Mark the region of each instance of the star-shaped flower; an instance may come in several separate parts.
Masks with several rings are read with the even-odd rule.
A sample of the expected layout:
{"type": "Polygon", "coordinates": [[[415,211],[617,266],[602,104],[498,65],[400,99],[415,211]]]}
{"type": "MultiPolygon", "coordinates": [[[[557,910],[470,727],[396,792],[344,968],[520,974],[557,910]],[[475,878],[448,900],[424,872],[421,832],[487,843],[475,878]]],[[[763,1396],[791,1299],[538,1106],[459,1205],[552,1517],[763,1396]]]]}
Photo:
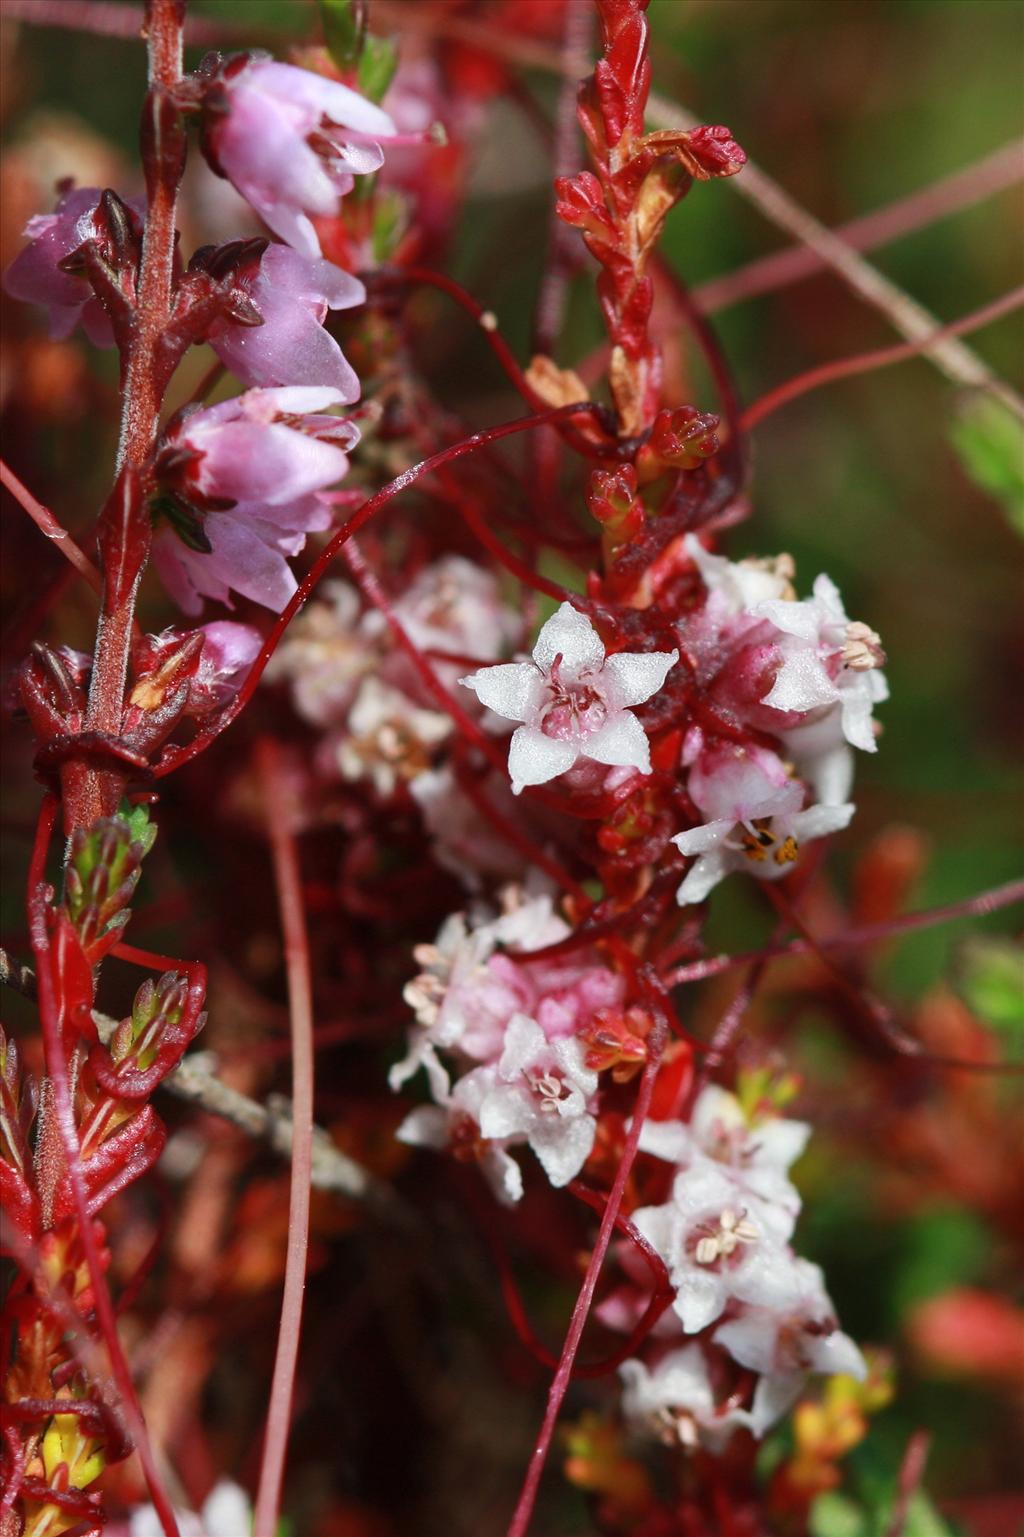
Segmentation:
{"type": "Polygon", "coordinates": [[[799,859],[801,846],[807,842],[845,828],[856,810],[852,803],[835,806],[816,805],[802,811],[774,811],[769,800],[761,808],[753,807],[749,818],[741,823],[730,818],[710,822],[680,834],[672,840],[683,855],[696,856],[696,861],[676,892],[680,906],[701,902],[721,880],[734,871],[745,870],[760,879],[777,880],[787,874],[799,859]]]}
{"type": "Polygon", "coordinates": [[[663,1356],[651,1369],[638,1359],[625,1360],[618,1370],[623,1384],[623,1412],[630,1425],[637,1430],[652,1433],[667,1444],[691,1450],[701,1445],[718,1454],[737,1429],[746,1428],[759,1438],[791,1404],[797,1393],[788,1374],[783,1378],[768,1376],[759,1379],[750,1410],[735,1408],[728,1401],[717,1406],[704,1351],[699,1345],[691,1344],[663,1356]]]}
{"type": "Polygon", "coordinates": [[[510,743],[509,764],[513,793],[519,794],[525,786],[542,784],[570,770],[581,755],[607,765],[632,767],[647,775],[650,771],[650,751],[645,731],[630,709],[655,695],[678,658],[678,652],[618,653],[609,656],[589,619],[566,601],[541,629],[531,660],[486,667],[461,680],[489,709],[508,720],[521,722],[510,743]]]}

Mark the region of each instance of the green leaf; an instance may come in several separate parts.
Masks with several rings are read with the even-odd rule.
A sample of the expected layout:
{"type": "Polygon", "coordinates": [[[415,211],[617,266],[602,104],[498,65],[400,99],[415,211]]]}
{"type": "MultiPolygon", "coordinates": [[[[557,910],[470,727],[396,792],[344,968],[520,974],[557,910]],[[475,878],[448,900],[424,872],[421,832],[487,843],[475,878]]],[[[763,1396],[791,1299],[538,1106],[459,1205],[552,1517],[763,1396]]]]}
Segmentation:
{"type": "Polygon", "coordinates": [[[978,935],[967,940],[959,947],[957,960],[958,990],[969,1007],[985,1024],[1010,1036],[1015,1043],[1024,1043],[1024,948],[1010,938],[978,935]]]}
{"type": "Polygon", "coordinates": [[[367,0],[319,0],[322,24],[327,47],[333,61],[342,72],[349,72],[360,62],[366,41],[367,13],[367,0]]]}
{"type": "Polygon", "coordinates": [[[397,45],[389,39],[367,34],[358,67],[358,88],[371,101],[378,102],[383,98],[394,76],[398,62],[397,45]]]}
{"type": "Polygon", "coordinates": [[[867,1518],[860,1506],[846,1495],[833,1491],[822,1494],[815,1499],[809,1515],[809,1537],[867,1537],[867,1518]]]}
{"type": "Polygon", "coordinates": [[[975,483],[1001,503],[1013,527],[1024,536],[1024,424],[1000,400],[981,394],[969,398],[950,428],[951,440],[966,472],[975,483]]]}
{"type": "MultiPolygon", "coordinates": [[[[908,1506],[906,1520],[903,1530],[903,1537],[954,1537],[954,1529],[939,1515],[931,1501],[923,1491],[918,1491],[912,1496],[908,1506]]],[[[888,1519],[884,1531],[889,1529],[888,1519]]]]}

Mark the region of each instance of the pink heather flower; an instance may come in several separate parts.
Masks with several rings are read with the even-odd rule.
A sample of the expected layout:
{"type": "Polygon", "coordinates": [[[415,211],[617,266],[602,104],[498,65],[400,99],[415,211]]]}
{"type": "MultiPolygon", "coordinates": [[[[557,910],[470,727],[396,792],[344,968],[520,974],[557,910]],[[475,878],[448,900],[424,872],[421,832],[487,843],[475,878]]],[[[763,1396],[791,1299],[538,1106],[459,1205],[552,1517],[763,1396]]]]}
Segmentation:
{"type": "Polygon", "coordinates": [[[800,811],[803,793],[799,784],[789,778],[776,755],[764,749],[729,747],[701,753],[692,767],[688,787],[693,801],[711,816],[706,824],[677,835],[672,841],[683,854],[697,859],[678,889],[677,900],[681,905],[701,902],[726,875],[743,869],[760,879],[775,880],[787,874],[799,857],[802,843],[845,828],[856,809],[851,803],[835,806],[816,805],[800,811]]]}
{"type": "Polygon", "coordinates": [[[581,755],[603,764],[633,767],[645,775],[650,772],[649,745],[643,727],[629,708],[647,700],[661,688],[668,672],[678,659],[678,652],[618,653],[608,656],[592,622],[566,601],[541,629],[530,661],[508,663],[481,669],[460,681],[475,692],[482,703],[503,718],[524,723],[513,733],[509,755],[509,769],[514,795],[527,786],[544,783],[570,770],[581,755]]]}
{"type": "Polygon", "coordinates": [[[98,188],[72,188],[63,194],[53,214],[33,216],[22,231],[30,241],[9,266],[2,281],[5,291],[16,299],[45,306],[50,310],[50,334],[55,339],[65,339],[80,323],[93,345],[106,348],[114,345],[113,332],[107,315],[86,277],[60,271],[59,263],[98,233],[95,218],[102,193],[98,188]]]}
{"type": "Polygon", "coordinates": [[[252,626],[222,619],[201,626],[204,642],[198,670],[190,688],[189,713],[206,712],[214,708],[220,708],[233,697],[244,682],[262,646],[262,636],[252,626]]]}
{"type": "Polygon", "coordinates": [[[225,366],[248,386],[326,386],[336,390],[346,404],[358,400],[361,384],[336,341],[322,325],[328,310],[346,309],[364,303],[366,295],[362,282],[325,260],[302,255],[286,246],[271,244],[251,273],[240,275],[235,284],[253,300],[263,317],[262,325],[244,325],[221,320],[212,328],[208,340],[225,366]]]}
{"type": "Polygon", "coordinates": [[[710,1160],[700,1159],[678,1174],[668,1204],[641,1208],[633,1213],[633,1222],[666,1262],[676,1294],[673,1305],[686,1333],[697,1333],[719,1318],[731,1300],[770,1305],[771,1292],[762,1278],[775,1275],[773,1255],[791,1237],[796,1215],[786,1206],[763,1200],[736,1182],[729,1172],[710,1160]]]}
{"type": "Polygon", "coordinates": [[[157,461],[157,474],[168,490],[163,506],[171,522],[183,521],[191,546],[163,527],[154,541],[154,560],[169,591],[187,613],[198,613],[204,596],[228,602],[231,589],[275,610],[282,608],[297,586],[286,559],[302,550],[307,532],[327,528],[333,519],[330,503],[319,494],[342,478],[349,467],[345,450],[358,441],[358,430],[351,421],[319,413],[342,400],[335,389],[294,387],[253,391],[190,415],[170,432],[157,461]]]}
{"type": "Polygon", "coordinates": [[[797,1395],[790,1377],[762,1377],[757,1385],[750,1411],[717,1404],[711,1384],[706,1353],[699,1344],[691,1344],[666,1354],[650,1369],[638,1359],[627,1360],[618,1368],[623,1385],[622,1406],[625,1419],[633,1430],[653,1436],[668,1445],[693,1450],[701,1445],[717,1455],[739,1428],[748,1429],[758,1439],[785,1413],[797,1395]]]}
{"type": "Polygon", "coordinates": [[[351,190],[354,175],[376,172],[384,161],[377,138],[392,136],[395,127],[387,113],[338,81],[258,55],[243,55],[227,62],[207,99],[205,146],[212,166],[227,178],[282,240],[306,256],[319,257],[321,248],[310,217],[336,214],[339,197],[351,190]]]}
{"type": "Polygon", "coordinates": [[[766,1257],[755,1288],[748,1288],[747,1307],[716,1330],[714,1339],[744,1367],[766,1374],[793,1374],[800,1382],[805,1372],[828,1374],[844,1373],[862,1380],[868,1372],[862,1354],[852,1339],[839,1329],[820,1267],[785,1250],[778,1250],[766,1257]]]}

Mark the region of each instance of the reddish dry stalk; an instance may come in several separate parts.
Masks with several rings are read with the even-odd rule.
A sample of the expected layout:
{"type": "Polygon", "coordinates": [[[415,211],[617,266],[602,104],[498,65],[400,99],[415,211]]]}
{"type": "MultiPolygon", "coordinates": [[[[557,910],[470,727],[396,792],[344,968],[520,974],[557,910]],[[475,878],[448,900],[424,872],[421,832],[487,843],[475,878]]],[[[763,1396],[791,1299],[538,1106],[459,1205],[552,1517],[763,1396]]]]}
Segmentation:
{"type": "Polygon", "coordinates": [[[290,795],[279,748],[270,739],[262,739],[256,751],[277,889],[287,972],[293,1065],[292,1101],[293,1127],[288,1236],[281,1316],[255,1510],[253,1537],[273,1537],[277,1525],[289,1431],[302,1317],[308,1242],[313,1133],[313,1019],[309,946],[290,795]]]}
{"type": "Polygon", "coordinates": [[[889,366],[928,352],[937,342],[969,333],[981,328],[1024,305],[1024,284],[987,305],[913,342],[885,348],[820,365],[780,385],[757,400],[746,410],[741,419],[741,428],[747,432],[790,401],[820,386],[843,378],[889,366]]]}
{"type": "Polygon", "coordinates": [[[882,943],[906,933],[969,916],[981,916],[1024,901],[1024,880],[1010,882],[959,902],[852,929],[811,942],[803,938],[768,945],[761,949],[730,955],[715,956],[675,968],[661,977],[662,985],[669,990],[681,984],[700,981],[752,962],[831,950],[860,949],[876,943],[882,943]]]}
{"type": "Polygon", "coordinates": [[[918,1429],[910,1438],[901,1465],[897,1493],[890,1522],[887,1528],[886,1537],[902,1537],[906,1530],[911,1500],[921,1483],[929,1454],[931,1439],[927,1432],[918,1429]]]}
{"type": "Polygon", "coordinates": [[[619,1213],[628,1177],[637,1153],[640,1135],[648,1113],[661,1055],[667,1035],[665,1018],[658,1018],[648,1038],[648,1057],[639,1085],[632,1120],[581,1289],[577,1298],[556,1373],[550,1388],[546,1411],[537,1442],[531,1456],[518,1502],[507,1532],[507,1537],[526,1537],[544,1468],[547,1460],[561,1407],[572,1376],[574,1364],[597,1284],[619,1213]]]}
{"type": "Polygon", "coordinates": [[[99,1329],[107,1348],[113,1376],[143,1469],[151,1499],[166,1537],[179,1537],[176,1520],[169,1500],[159,1478],[138,1398],[117,1330],[116,1315],[98,1247],[81,1168],[80,1153],[69,1074],[58,1011],[47,922],[50,889],[44,880],[46,854],[58,812],[58,801],[48,793],[42,802],[29,872],[28,907],[32,948],[36,963],[39,1015],[43,1038],[48,1078],[52,1084],[57,1125],[76,1210],[78,1232],[87,1266],[99,1329]]]}
{"type": "MultiPolygon", "coordinates": [[[[1017,138],[970,165],[831,231],[855,251],[870,251],[1004,191],[1024,178],[1024,143],[1017,138]]],[[[823,255],[803,244],[795,244],[748,263],[734,271],[704,283],[693,291],[693,299],[706,314],[719,311],[733,304],[776,291],[830,268],[823,255]]]]}
{"type": "Polygon", "coordinates": [[[4,461],[0,460],[0,482],[18,502],[48,540],[52,541],[57,549],[79,573],[93,590],[100,594],[102,587],[102,579],[99,571],[50,511],[36,499],[4,461]]]}

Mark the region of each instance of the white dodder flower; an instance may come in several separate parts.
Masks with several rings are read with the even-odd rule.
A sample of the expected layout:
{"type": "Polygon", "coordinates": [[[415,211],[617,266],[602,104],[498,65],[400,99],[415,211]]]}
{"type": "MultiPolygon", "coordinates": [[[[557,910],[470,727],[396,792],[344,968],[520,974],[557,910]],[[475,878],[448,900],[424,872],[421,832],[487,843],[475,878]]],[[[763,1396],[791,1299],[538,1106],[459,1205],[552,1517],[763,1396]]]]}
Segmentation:
{"type": "Polygon", "coordinates": [[[678,652],[616,653],[607,657],[602,641],[588,618],[566,601],[541,629],[530,660],[486,667],[461,680],[486,706],[505,719],[521,722],[510,743],[509,766],[513,792],[518,795],[524,787],[544,783],[568,771],[581,755],[607,765],[632,767],[645,774],[650,772],[650,753],[646,734],[629,707],[643,703],[662,687],[665,676],[678,659],[678,652]]]}

